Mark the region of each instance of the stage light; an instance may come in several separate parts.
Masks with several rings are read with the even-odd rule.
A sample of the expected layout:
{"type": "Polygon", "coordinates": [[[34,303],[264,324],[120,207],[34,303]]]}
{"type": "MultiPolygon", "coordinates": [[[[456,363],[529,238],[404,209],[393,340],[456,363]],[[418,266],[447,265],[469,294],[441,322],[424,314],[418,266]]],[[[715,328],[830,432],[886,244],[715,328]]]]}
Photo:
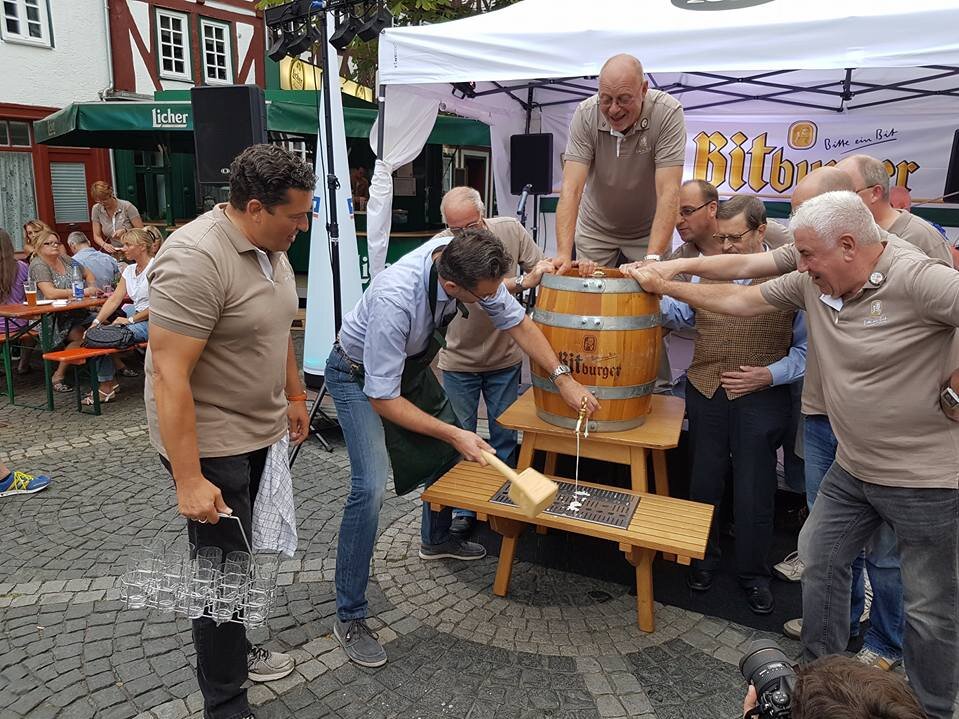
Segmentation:
{"type": "Polygon", "coordinates": [[[329,42],[336,50],[343,51],[356,36],[358,31],[362,27],[362,22],[353,15],[349,15],[346,20],[342,23],[330,37],[329,42]]]}
{"type": "Polygon", "coordinates": [[[377,39],[381,31],[392,24],[392,13],[380,2],[377,10],[373,16],[365,22],[358,29],[356,34],[364,41],[368,42],[377,39]]]}
{"type": "Polygon", "coordinates": [[[296,57],[309,50],[320,41],[320,34],[318,28],[311,24],[305,24],[301,30],[301,34],[290,41],[286,51],[291,57],[296,57]]]}
{"type": "Polygon", "coordinates": [[[289,46],[288,35],[283,29],[274,29],[272,32],[273,37],[268,50],[268,57],[275,62],[279,62],[289,54],[288,48],[289,46]]]}
{"type": "Polygon", "coordinates": [[[476,97],[475,89],[476,85],[475,82],[458,82],[452,84],[453,89],[452,94],[460,99],[471,98],[476,97]]]}

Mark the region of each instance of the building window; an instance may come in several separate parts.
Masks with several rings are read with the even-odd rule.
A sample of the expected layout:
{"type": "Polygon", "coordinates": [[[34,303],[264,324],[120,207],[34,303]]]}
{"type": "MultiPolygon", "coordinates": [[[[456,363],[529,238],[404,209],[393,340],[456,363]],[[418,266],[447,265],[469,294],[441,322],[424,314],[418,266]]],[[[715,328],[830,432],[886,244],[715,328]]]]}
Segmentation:
{"type": "Polygon", "coordinates": [[[0,121],[0,145],[21,148],[27,148],[32,147],[29,122],[15,121],[0,121]]]}
{"type": "Polygon", "coordinates": [[[200,25],[200,31],[202,46],[203,78],[205,83],[229,83],[233,82],[232,73],[231,42],[230,37],[230,25],[201,18],[200,25]]]}
{"type": "Polygon", "coordinates": [[[166,11],[157,10],[158,49],[159,67],[161,76],[166,78],[188,80],[192,80],[189,45],[188,15],[166,11]]]}
{"type": "Polygon", "coordinates": [[[52,43],[49,15],[48,0],[2,0],[2,35],[5,40],[23,42],[51,47],[52,43]]]}

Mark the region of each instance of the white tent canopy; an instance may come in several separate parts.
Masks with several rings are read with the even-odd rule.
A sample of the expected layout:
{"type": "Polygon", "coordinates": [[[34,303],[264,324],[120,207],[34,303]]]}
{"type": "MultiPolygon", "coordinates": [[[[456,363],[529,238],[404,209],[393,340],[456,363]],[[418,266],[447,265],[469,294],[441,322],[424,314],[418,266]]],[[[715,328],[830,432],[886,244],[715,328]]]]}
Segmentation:
{"type": "MultiPolygon", "coordinates": [[[[405,113],[391,113],[391,106],[401,98],[483,121],[490,124],[496,195],[501,212],[510,212],[517,199],[509,194],[509,137],[520,132],[554,132],[555,178],[570,118],[578,102],[595,91],[595,77],[608,57],[625,51],[641,59],[651,84],[680,98],[687,113],[756,115],[795,112],[810,116],[873,111],[956,113],[959,108],[959,4],[954,0],[732,0],[525,0],[502,10],[443,24],[389,29],[380,36],[379,59],[384,146],[376,151],[388,156],[392,145],[421,131],[430,113],[420,112],[413,124],[405,113]]],[[[371,270],[381,270],[389,233],[390,203],[385,203],[368,219],[371,270]]],[[[384,182],[384,166],[372,183],[384,182]]]]}

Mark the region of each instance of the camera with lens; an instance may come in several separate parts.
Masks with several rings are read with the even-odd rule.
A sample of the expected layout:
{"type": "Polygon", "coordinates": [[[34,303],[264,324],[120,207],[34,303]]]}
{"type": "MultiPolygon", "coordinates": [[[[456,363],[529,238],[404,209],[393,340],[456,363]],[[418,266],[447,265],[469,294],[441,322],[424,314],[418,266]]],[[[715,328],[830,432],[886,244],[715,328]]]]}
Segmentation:
{"type": "Polygon", "coordinates": [[[767,640],[758,640],[749,644],[739,664],[740,670],[746,680],[756,688],[757,696],[757,706],[745,715],[765,719],[785,719],[791,716],[792,702],[797,676],[794,668],[790,660],[774,641],[767,640]]]}

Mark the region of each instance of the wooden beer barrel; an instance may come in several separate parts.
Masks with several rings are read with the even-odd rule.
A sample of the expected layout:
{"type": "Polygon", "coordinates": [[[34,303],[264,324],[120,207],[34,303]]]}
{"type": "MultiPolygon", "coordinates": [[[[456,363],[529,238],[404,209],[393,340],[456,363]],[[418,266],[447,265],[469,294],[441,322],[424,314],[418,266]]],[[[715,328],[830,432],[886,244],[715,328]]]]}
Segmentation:
{"type": "MultiPolygon", "coordinates": [[[[606,432],[624,431],[641,425],[650,411],[651,399],[658,368],[661,343],[661,318],[658,298],[641,290],[639,283],[616,270],[603,268],[590,277],[580,277],[575,269],[560,275],[543,275],[533,317],[561,361],[572,369],[572,377],[596,395],[603,409],[591,416],[589,431],[606,432]]],[[[545,369],[533,363],[531,368],[535,404],[538,416],[545,421],[559,426],[575,428],[578,414],[568,406],[548,378],[552,368],[545,369]]]]}

